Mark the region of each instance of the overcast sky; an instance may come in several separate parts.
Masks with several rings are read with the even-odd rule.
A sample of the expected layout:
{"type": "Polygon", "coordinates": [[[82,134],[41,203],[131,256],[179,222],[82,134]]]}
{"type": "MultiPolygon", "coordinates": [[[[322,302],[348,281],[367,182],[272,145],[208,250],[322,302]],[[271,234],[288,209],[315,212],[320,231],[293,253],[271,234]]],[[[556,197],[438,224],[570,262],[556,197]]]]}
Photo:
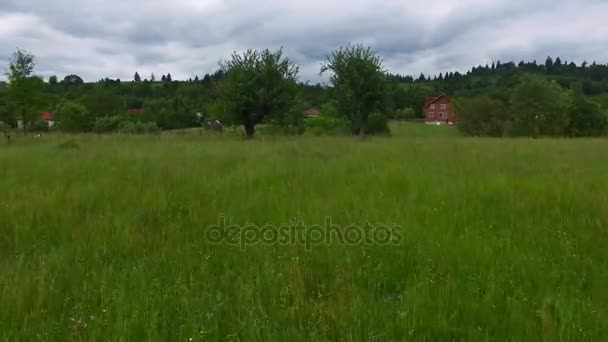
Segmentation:
{"type": "Polygon", "coordinates": [[[175,80],[213,72],[218,68],[218,60],[227,58],[233,51],[242,51],[249,48],[277,48],[283,46],[285,51],[300,67],[302,81],[319,82],[319,66],[325,56],[334,49],[349,42],[369,44],[383,57],[386,67],[393,73],[418,75],[452,71],[467,71],[471,66],[499,60],[533,60],[544,61],[547,56],[561,56],[563,60],[608,62],[608,0],[304,0],[16,0],[0,0],[0,68],[6,69],[11,54],[18,46],[36,55],[38,63],[37,73],[43,76],[77,74],[89,82],[107,77],[131,80],[136,70],[145,78],[153,72],[158,76],[170,72],[175,80]]]}

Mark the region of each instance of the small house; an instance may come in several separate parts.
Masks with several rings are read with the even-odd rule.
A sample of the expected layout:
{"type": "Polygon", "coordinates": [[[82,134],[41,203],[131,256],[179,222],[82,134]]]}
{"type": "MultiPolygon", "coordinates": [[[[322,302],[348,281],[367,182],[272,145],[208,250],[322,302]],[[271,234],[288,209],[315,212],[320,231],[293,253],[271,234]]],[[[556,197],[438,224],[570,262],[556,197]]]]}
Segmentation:
{"type": "Polygon", "coordinates": [[[456,123],[457,119],[456,114],[454,110],[452,101],[449,97],[444,94],[437,97],[430,97],[425,100],[424,107],[425,123],[435,125],[452,125],[456,123]]]}

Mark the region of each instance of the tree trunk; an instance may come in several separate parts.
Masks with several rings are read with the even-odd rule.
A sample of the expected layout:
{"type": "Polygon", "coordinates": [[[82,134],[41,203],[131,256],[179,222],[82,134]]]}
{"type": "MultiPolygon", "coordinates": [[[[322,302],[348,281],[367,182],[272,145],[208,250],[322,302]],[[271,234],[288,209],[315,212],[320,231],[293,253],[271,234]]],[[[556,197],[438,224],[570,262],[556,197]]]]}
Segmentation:
{"type": "Polygon", "coordinates": [[[244,126],[245,126],[245,131],[248,138],[252,138],[255,132],[255,125],[251,122],[246,122],[244,126]]]}
{"type": "Polygon", "coordinates": [[[366,128],[367,125],[364,123],[362,123],[359,128],[359,130],[358,134],[360,139],[365,139],[367,131],[366,128]]]}

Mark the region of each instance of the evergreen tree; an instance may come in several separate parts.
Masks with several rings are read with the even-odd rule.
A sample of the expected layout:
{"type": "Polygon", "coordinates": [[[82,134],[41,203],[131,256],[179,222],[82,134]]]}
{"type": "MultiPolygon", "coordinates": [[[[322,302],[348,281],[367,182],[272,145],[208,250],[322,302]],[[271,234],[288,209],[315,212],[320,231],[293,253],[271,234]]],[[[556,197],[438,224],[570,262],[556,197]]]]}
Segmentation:
{"type": "Polygon", "coordinates": [[[170,73],[168,73],[166,77],[166,82],[172,82],[172,78],[170,73]]]}
{"type": "Polygon", "coordinates": [[[141,78],[139,74],[138,73],[137,71],[134,75],[134,82],[141,82],[141,78]]]}

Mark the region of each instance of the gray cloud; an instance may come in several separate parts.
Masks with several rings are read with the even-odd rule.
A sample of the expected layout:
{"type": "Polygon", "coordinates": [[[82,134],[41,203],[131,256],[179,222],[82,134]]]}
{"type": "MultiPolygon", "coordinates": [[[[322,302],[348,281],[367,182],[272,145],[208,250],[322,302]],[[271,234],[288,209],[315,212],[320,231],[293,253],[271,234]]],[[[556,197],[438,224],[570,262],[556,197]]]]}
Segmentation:
{"type": "Polygon", "coordinates": [[[577,62],[588,61],[608,62],[608,25],[604,25],[604,17],[608,10],[608,3],[600,0],[428,0],[424,2],[405,0],[388,0],[380,2],[369,0],[312,0],[296,2],[265,0],[254,2],[242,0],[135,0],[129,1],[107,0],[3,0],[0,4],[0,58],[5,62],[16,47],[26,48],[37,56],[39,73],[44,76],[75,73],[90,81],[105,77],[130,79],[136,70],[142,75],[170,73],[176,78],[187,78],[216,70],[218,61],[229,57],[232,52],[255,48],[284,48],[286,53],[301,66],[301,79],[317,82],[319,65],[330,51],[349,42],[369,44],[380,53],[391,72],[416,75],[422,72],[429,74],[455,70],[464,71],[472,66],[498,60],[543,60],[550,55],[577,62]]]}

